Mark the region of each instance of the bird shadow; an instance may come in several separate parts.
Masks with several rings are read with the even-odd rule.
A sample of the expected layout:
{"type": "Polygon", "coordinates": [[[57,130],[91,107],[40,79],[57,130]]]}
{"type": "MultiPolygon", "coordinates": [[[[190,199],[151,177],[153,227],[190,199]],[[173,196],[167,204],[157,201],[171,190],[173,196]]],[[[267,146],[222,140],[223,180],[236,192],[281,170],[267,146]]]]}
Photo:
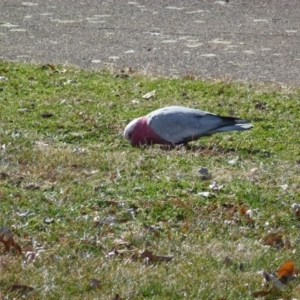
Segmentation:
{"type": "Polygon", "coordinates": [[[223,147],[217,144],[211,144],[207,145],[201,144],[182,144],[180,145],[171,146],[167,145],[160,146],[160,149],[166,151],[180,151],[185,150],[188,152],[199,153],[203,155],[222,155],[232,153],[236,153],[234,154],[241,153],[251,155],[259,156],[263,158],[267,158],[271,156],[271,152],[269,151],[262,150],[258,149],[255,149],[251,146],[247,148],[243,147],[239,147],[239,146],[235,148],[231,147],[229,148],[223,147]]]}

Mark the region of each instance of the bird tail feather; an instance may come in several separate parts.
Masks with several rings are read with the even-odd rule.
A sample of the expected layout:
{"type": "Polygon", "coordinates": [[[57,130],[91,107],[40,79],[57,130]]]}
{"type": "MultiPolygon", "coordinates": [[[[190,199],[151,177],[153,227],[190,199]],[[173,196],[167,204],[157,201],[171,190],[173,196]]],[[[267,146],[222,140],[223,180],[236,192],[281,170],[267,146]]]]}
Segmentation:
{"type": "Polygon", "coordinates": [[[213,132],[209,132],[212,133],[222,132],[229,131],[242,131],[251,129],[253,126],[252,124],[246,123],[244,124],[236,124],[222,127],[218,128],[213,132]]]}

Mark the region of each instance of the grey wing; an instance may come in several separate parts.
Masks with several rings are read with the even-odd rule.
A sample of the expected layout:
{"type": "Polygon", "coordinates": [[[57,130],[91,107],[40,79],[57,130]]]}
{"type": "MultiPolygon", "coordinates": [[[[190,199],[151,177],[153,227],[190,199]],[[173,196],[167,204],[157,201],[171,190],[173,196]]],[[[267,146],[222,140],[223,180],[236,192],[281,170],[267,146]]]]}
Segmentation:
{"type": "Polygon", "coordinates": [[[222,119],[212,114],[200,110],[187,108],[178,106],[174,106],[172,107],[168,107],[156,110],[148,115],[148,124],[160,137],[169,142],[174,144],[187,142],[198,139],[201,136],[205,135],[210,134],[209,132],[218,126],[218,124],[222,122],[222,119]]]}

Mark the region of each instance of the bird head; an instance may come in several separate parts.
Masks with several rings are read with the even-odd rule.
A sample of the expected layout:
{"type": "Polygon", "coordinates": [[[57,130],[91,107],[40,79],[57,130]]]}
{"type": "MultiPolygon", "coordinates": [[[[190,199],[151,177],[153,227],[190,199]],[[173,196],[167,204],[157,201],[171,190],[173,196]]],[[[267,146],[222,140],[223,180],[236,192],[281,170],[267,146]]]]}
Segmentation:
{"type": "Polygon", "coordinates": [[[130,143],[132,144],[132,139],[134,132],[136,126],[139,119],[139,118],[132,120],[125,128],[123,134],[124,138],[130,143]]]}

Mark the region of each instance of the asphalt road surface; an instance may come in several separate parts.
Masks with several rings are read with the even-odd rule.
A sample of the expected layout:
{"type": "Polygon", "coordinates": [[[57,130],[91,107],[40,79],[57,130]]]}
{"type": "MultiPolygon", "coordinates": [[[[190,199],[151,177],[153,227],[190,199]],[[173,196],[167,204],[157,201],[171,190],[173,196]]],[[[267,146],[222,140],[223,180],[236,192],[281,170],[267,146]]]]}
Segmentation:
{"type": "Polygon", "coordinates": [[[227,1],[201,0],[139,0],[135,1],[121,0],[112,1],[90,0],[34,0],[30,1],[10,0],[0,0],[0,59],[30,62],[74,65],[84,68],[100,69],[104,67],[118,70],[125,67],[147,74],[170,76],[198,76],[204,78],[226,78],[237,80],[259,82],[275,82],[300,86],[300,0],[231,0],[227,1]]]}

